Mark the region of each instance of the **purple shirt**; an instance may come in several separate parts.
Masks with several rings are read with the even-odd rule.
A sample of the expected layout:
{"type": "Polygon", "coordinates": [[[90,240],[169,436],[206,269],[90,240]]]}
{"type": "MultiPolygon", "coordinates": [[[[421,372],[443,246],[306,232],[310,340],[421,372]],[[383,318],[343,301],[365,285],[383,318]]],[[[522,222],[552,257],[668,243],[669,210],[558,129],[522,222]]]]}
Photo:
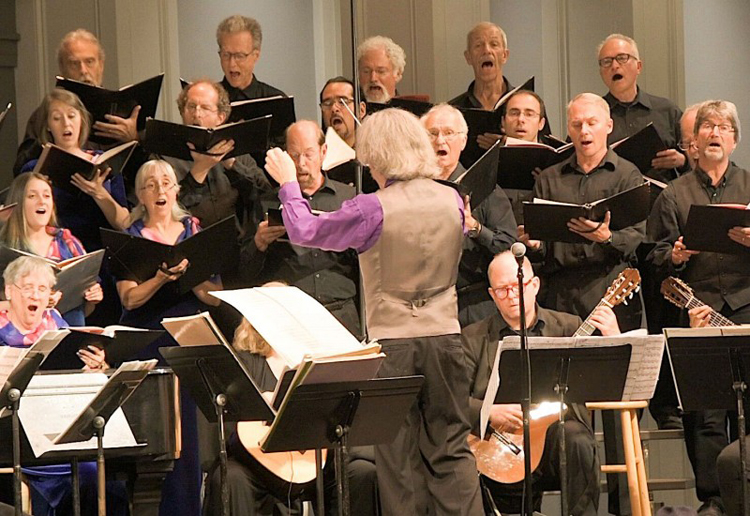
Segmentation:
{"type": "MultiPolygon", "coordinates": [[[[349,200],[343,202],[340,209],[333,212],[313,215],[309,204],[302,196],[298,181],[284,183],[279,192],[279,198],[283,205],[282,216],[289,239],[294,244],[309,247],[313,247],[329,251],[343,251],[351,247],[362,254],[373,246],[380,236],[384,219],[382,206],[376,194],[360,194],[349,200]]],[[[463,203],[458,192],[455,193],[463,227],[464,223],[463,203]]]]}

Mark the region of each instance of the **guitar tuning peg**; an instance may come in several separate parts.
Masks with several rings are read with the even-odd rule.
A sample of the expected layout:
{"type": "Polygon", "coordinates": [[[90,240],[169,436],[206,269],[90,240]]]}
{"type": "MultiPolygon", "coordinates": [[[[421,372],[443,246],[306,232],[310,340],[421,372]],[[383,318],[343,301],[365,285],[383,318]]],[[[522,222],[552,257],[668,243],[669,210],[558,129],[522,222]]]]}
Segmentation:
{"type": "Polygon", "coordinates": [[[628,305],[628,301],[627,298],[623,300],[623,303],[626,305],[628,305]]]}

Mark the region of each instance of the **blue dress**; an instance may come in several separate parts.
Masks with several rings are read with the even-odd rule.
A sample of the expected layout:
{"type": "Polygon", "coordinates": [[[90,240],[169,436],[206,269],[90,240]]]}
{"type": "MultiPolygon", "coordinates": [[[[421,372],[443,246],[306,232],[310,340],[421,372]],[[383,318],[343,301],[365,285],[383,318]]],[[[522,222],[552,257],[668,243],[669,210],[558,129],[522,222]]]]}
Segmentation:
{"type": "MultiPolygon", "coordinates": [[[[181,456],[175,463],[174,470],[167,475],[164,483],[159,515],[168,516],[179,514],[199,515],[201,510],[200,495],[202,476],[198,451],[198,437],[196,404],[182,383],[180,388],[181,408],[182,442],[181,456]]],[[[195,314],[208,309],[192,292],[180,295],[170,288],[162,288],[143,305],[133,310],[124,310],[120,323],[131,326],[153,329],[163,329],[160,322],[163,318],[195,314]]],[[[167,365],[158,351],[158,347],[178,345],[167,332],[143,350],[138,358],[142,360],[156,357],[161,365],[167,365]]],[[[184,230],[177,240],[177,244],[201,230],[195,218],[187,217],[183,220],[184,230]]],[[[144,225],[143,221],[137,221],[127,230],[128,234],[145,238],[143,233],[144,225]]]]}

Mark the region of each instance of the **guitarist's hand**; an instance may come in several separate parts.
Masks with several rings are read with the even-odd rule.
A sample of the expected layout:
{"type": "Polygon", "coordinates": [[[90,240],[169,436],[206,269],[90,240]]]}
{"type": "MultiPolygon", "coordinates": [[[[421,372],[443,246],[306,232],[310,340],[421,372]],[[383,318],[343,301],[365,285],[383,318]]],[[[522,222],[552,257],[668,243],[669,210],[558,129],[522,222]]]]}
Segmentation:
{"type": "Polygon", "coordinates": [[[678,266],[688,261],[692,255],[698,254],[699,251],[688,250],[683,241],[683,236],[680,236],[676,242],[674,243],[671,255],[671,259],[673,264],[678,266]]]}
{"type": "Polygon", "coordinates": [[[706,305],[703,305],[693,308],[688,311],[690,326],[692,328],[696,328],[705,327],[710,324],[710,317],[713,310],[710,306],[706,305]]]}
{"type": "Polygon", "coordinates": [[[498,404],[491,407],[489,418],[490,425],[496,430],[500,432],[518,433],[523,426],[523,416],[520,404],[498,404]]]}
{"type": "Polygon", "coordinates": [[[589,320],[594,327],[600,331],[603,336],[608,336],[619,335],[621,332],[615,315],[613,311],[610,307],[602,305],[597,307],[593,312],[589,320]]]}
{"type": "Polygon", "coordinates": [[[731,228],[728,232],[728,235],[730,239],[746,247],[750,247],[750,228],[746,227],[738,227],[740,226],[731,228]]]}

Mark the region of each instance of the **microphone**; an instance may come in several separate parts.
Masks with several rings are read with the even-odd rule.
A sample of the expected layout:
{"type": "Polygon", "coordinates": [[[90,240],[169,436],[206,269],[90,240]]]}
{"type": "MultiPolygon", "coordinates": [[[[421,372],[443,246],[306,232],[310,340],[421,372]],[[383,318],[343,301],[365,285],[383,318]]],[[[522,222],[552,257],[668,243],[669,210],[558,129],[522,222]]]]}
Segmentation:
{"type": "Polygon", "coordinates": [[[525,245],[521,242],[517,242],[513,244],[510,248],[511,252],[516,259],[519,264],[519,266],[523,264],[523,259],[527,250],[525,245]]]}

